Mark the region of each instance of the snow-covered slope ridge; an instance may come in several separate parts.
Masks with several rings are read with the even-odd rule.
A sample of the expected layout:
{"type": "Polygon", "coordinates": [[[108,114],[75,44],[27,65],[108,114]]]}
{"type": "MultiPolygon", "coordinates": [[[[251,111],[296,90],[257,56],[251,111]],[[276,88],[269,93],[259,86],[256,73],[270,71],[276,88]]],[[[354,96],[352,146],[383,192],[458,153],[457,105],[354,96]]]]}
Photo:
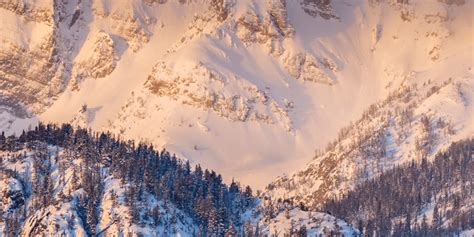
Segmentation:
{"type": "Polygon", "coordinates": [[[423,158],[432,159],[437,152],[441,151],[447,147],[453,142],[463,138],[470,137],[474,134],[473,102],[474,80],[470,77],[454,79],[451,78],[439,84],[431,82],[426,83],[422,87],[414,85],[407,87],[402,87],[389,95],[386,99],[371,106],[363,114],[361,118],[340,131],[337,139],[330,143],[324,151],[318,153],[314,159],[303,169],[290,176],[281,176],[267,187],[268,194],[275,198],[293,199],[297,203],[302,202],[306,205],[316,207],[327,199],[344,193],[352,188],[357,184],[405,162],[414,160],[419,161],[423,158]]]}
{"type": "MultiPolygon", "coordinates": [[[[85,181],[86,177],[81,169],[84,165],[83,160],[75,160],[65,159],[68,151],[56,146],[48,146],[47,150],[51,163],[47,160],[39,161],[38,152],[46,151],[46,147],[20,150],[14,153],[0,152],[3,159],[0,181],[2,190],[1,199],[2,213],[0,225],[1,233],[10,236],[28,236],[43,235],[54,236],[62,234],[68,236],[87,236],[93,233],[101,234],[142,233],[152,236],[169,234],[173,231],[189,235],[197,228],[188,215],[181,211],[173,205],[167,204],[149,194],[144,194],[145,201],[151,209],[141,212],[147,215],[153,210],[160,219],[160,223],[152,221],[148,224],[140,226],[135,223],[130,209],[126,202],[125,193],[129,186],[122,183],[105,170],[101,181],[94,180],[97,189],[102,192],[96,201],[85,191],[85,181]],[[86,210],[86,203],[92,203],[97,209],[95,214],[86,210]],[[39,165],[44,166],[40,168],[49,167],[48,174],[37,173],[39,168],[33,168],[39,165]],[[33,179],[25,178],[25,175],[30,175],[33,179]],[[45,188],[36,185],[50,185],[45,188]],[[38,164],[38,162],[45,162],[45,164],[38,164]]],[[[35,145],[47,146],[39,143],[35,145]]]]}
{"type": "Polygon", "coordinates": [[[303,233],[308,227],[307,234],[337,231],[353,232],[352,228],[343,221],[322,213],[310,213],[302,217],[300,211],[292,210],[291,217],[297,221],[291,225],[288,214],[284,220],[282,215],[270,223],[263,221],[258,199],[253,196],[250,187],[241,187],[236,181],[228,185],[224,184],[221,175],[198,166],[191,168],[190,164],[171,155],[165,151],[157,152],[153,147],[131,141],[121,141],[109,134],[92,132],[66,124],[59,127],[41,124],[33,130],[22,133],[20,136],[5,136],[0,132],[0,235],[5,236],[225,236],[259,236],[276,231],[281,232],[286,231],[303,233]]]}
{"type": "MultiPolygon", "coordinates": [[[[243,182],[261,187],[282,171],[288,172],[302,166],[314,153],[314,148],[321,148],[335,138],[340,128],[357,119],[368,106],[387,97],[390,92],[416,84],[420,87],[429,81],[437,86],[452,77],[451,85],[469,82],[473,77],[472,1],[365,1],[278,0],[206,1],[70,1],[66,4],[43,1],[1,1],[1,45],[0,52],[0,92],[1,100],[0,125],[12,132],[26,122],[13,117],[35,116],[40,120],[75,123],[99,129],[110,129],[127,137],[149,141],[210,168],[216,169],[230,177],[235,176],[243,182]]],[[[464,90],[465,98],[470,98],[473,90],[464,90]]],[[[453,103],[462,104],[462,100],[453,103]]]]}
{"type": "Polygon", "coordinates": [[[24,133],[19,137],[5,137],[0,134],[0,234],[7,236],[35,236],[39,235],[56,236],[62,235],[69,236],[174,236],[178,234],[185,236],[221,236],[225,230],[234,224],[238,228],[242,227],[244,213],[254,206],[255,201],[249,188],[245,190],[235,183],[229,186],[222,183],[222,177],[213,171],[203,170],[198,166],[192,170],[190,164],[176,158],[165,151],[159,152],[144,144],[135,145],[132,141],[120,141],[107,134],[92,134],[84,129],[74,129],[69,124],[58,127],[40,125],[33,130],[24,133]]]}

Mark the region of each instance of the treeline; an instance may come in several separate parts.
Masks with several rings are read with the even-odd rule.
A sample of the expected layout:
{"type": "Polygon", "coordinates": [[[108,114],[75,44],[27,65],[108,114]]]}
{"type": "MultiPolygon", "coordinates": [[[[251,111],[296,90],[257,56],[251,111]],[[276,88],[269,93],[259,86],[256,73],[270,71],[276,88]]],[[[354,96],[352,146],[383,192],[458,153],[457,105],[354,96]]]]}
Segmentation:
{"type": "MultiPolygon", "coordinates": [[[[74,169],[72,181],[75,188],[85,190],[86,196],[77,202],[81,209],[77,211],[88,234],[94,237],[99,218],[99,209],[98,204],[104,192],[104,184],[103,169],[126,184],[125,201],[130,210],[133,223],[142,224],[150,222],[156,225],[161,224],[160,213],[156,210],[148,211],[145,207],[145,194],[152,194],[156,200],[162,200],[165,204],[170,203],[192,218],[199,227],[199,234],[205,236],[222,236],[226,230],[235,228],[243,225],[241,215],[256,204],[250,187],[243,188],[236,182],[226,185],[219,174],[211,170],[203,169],[198,165],[192,169],[190,163],[179,159],[164,150],[159,152],[151,145],[141,143],[136,144],[132,141],[125,141],[107,133],[94,133],[89,130],[81,128],[73,128],[69,123],[58,126],[51,124],[40,124],[31,131],[25,131],[19,136],[11,136],[7,137],[2,133],[0,137],[0,150],[7,151],[17,151],[26,148],[35,152],[33,168],[36,174],[31,181],[32,209],[38,209],[49,205],[53,191],[50,162],[43,162],[51,159],[46,144],[64,148],[63,159],[81,159],[80,168],[74,169]]],[[[60,172],[64,172],[65,167],[59,167],[60,172]]],[[[0,164],[5,157],[0,157],[0,164]]]]}
{"type": "Polygon", "coordinates": [[[456,236],[463,230],[474,228],[474,209],[471,205],[473,197],[474,183],[474,139],[466,139],[452,144],[448,150],[439,154],[431,161],[422,158],[421,162],[413,161],[390,170],[373,179],[368,180],[359,185],[353,190],[339,198],[335,198],[325,203],[322,209],[339,218],[344,219],[359,229],[363,236],[456,236]]]}

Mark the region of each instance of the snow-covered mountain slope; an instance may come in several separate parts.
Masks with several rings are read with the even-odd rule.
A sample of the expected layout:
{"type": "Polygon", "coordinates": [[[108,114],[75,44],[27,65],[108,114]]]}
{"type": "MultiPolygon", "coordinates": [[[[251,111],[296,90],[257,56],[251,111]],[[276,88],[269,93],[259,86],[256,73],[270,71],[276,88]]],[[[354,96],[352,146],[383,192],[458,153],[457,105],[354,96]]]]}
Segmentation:
{"type": "MultiPolygon", "coordinates": [[[[2,220],[0,224],[0,231],[7,236],[20,236],[43,235],[55,236],[61,234],[68,236],[87,236],[90,230],[86,219],[85,208],[82,203],[89,198],[87,193],[81,188],[85,185],[75,172],[81,168],[80,159],[75,162],[65,170],[58,170],[59,163],[47,164],[51,166],[51,180],[43,182],[50,182],[52,193],[47,195],[48,190],[44,190],[44,197],[39,192],[33,193],[32,189],[38,189],[42,187],[34,187],[35,182],[42,182],[41,179],[48,179],[48,176],[44,177],[33,169],[33,164],[37,161],[35,155],[36,150],[26,149],[17,152],[8,154],[2,151],[2,156],[5,160],[2,164],[2,177],[1,181],[2,193],[2,220]],[[30,175],[36,179],[25,179],[22,175],[30,175]],[[34,181],[39,177],[40,181],[34,181]]],[[[137,233],[138,231],[152,235],[171,233],[172,213],[181,217],[175,220],[174,226],[175,230],[190,235],[195,227],[191,219],[172,205],[164,206],[163,202],[156,200],[151,196],[146,197],[148,204],[157,209],[162,216],[161,223],[153,226],[140,226],[133,224],[129,209],[126,205],[124,199],[126,187],[120,184],[120,180],[106,174],[104,178],[104,191],[98,205],[101,209],[97,226],[93,233],[99,233],[107,231],[107,233],[137,233]]],[[[47,147],[51,155],[51,159],[62,159],[65,151],[58,147],[47,147]]]]}
{"type": "Polygon", "coordinates": [[[323,205],[324,210],[353,224],[359,231],[364,236],[373,234],[377,236],[470,236],[469,234],[474,228],[473,218],[474,208],[474,197],[473,193],[474,187],[474,177],[471,173],[474,168],[474,139],[470,138],[455,142],[444,151],[437,154],[435,158],[430,161],[424,159],[420,162],[415,161],[404,164],[385,172],[379,176],[364,182],[346,194],[332,199],[323,205]]]}
{"type": "Polygon", "coordinates": [[[118,141],[106,134],[90,134],[85,130],[73,130],[70,125],[64,125],[60,128],[48,125],[38,127],[18,137],[0,137],[0,234],[7,236],[34,236],[38,235],[57,236],[107,236],[111,235],[156,236],[173,236],[178,233],[184,236],[193,236],[197,233],[212,236],[220,236],[231,222],[241,229],[241,215],[252,207],[254,198],[234,183],[232,187],[222,184],[222,178],[213,171],[203,170],[197,167],[191,171],[189,164],[170,156],[167,152],[159,152],[142,144],[136,146],[131,142],[118,141]]]}
{"type": "MultiPolygon", "coordinates": [[[[473,37],[472,32],[473,1],[375,1],[371,0],[345,1],[296,0],[188,1],[70,1],[66,4],[43,1],[4,1],[0,2],[2,44],[0,66],[1,126],[11,132],[26,127],[30,121],[72,122],[97,129],[111,130],[126,137],[152,142],[184,157],[225,174],[227,178],[238,177],[242,182],[262,187],[279,174],[301,168],[314,154],[314,149],[319,149],[335,138],[340,128],[359,118],[369,105],[387,98],[390,92],[417,84],[421,91],[426,89],[422,84],[439,85],[450,78],[449,89],[460,83],[464,94],[456,102],[456,92],[448,93],[453,102],[438,96],[443,102],[460,109],[452,122],[455,129],[462,116],[465,125],[472,120],[473,37]]],[[[439,110],[446,115],[452,113],[443,106],[439,110]]]]}
{"type": "MultiPolygon", "coordinates": [[[[470,174],[474,168],[474,140],[469,138],[451,143],[433,156],[427,156],[427,151],[434,140],[426,141],[427,137],[420,137],[419,146],[411,151],[422,159],[411,159],[411,162],[398,162],[395,167],[387,167],[382,173],[375,167],[369,159],[383,159],[379,157],[356,158],[364,161],[369,168],[360,172],[365,172],[372,167],[379,175],[370,174],[368,178],[347,174],[350,180],[340,180],[329,177],[320,178],[318,172],[325,169],[338,174],[340,170],[331,167],[324,158],[318,170],[314,170],[310,167],[288,179],[282,178],[272,184],[267,192],[260,195],[262,202],[257,208],[262,214],[261,218],[275,236],[286,235],[306,233],[310,236],[341,236],[403,236],[471,236],[474,226],[473,219],[474,207],[473,184],[474,176],[470,174]],[[333,188],[328,196],[324,194],[324,186],[333,188]],[[333,186],[333,182],[339,182],[340,187],[333,186]],[[346,188],[348,183],[352,185],[348,191],[346,188]]],[[[382,149],[379,144],[371,142],[369,147],[365,143],[360,149],[371,149],[377,153],[382,149]]],[[[337,161],[343,166],[347,164],[341,157],[336,157],[333,166],[338,166],[337,161]]],[[[354,158],[354,154],[348,154],[348,158],[354,158]]]]}
{"type": "Polygon", "coordinates": [[[383,172],[403,163],[414,160],[419,161],[423,158],[431,159],[440,151],[447,148],[452,142],[465,138],[471,137],[474,133],[473,102],[474,80],[470,77],[455,79],[451,78],[441,83],[427,82],[421,86],[413,85],[408,87],[403,86],[389,95],[386,99],[372,105],[363,114],[361,118],[340,131],[337,139],[330,143],[325,150],[321,152],[303,169],[289,176],[282,176],[267,186],[267,194],[274,198],[293,199],[297,203],[302,202],[309,206],[317,207],[329,198],[343,194],[362,181],[375,177],[383,172]]]}
{"type": "MultiPolygon", "coordinates": [[[[294,209],[286,215],[281,214],[269,221],[263,219],[263,209],[249,187],[244,188],[235,182],[225,186],[220,175],[199,166],[192,168],[188,163],[175,157],[164,151],[159,152],[144,144],[136,144],[132,141],[121,141],[108,134],[91,132],[80,128],[74,129],[68,123],[58,127],[47,125],[41,125],[16,137],[0,135],[0,236],[184,236],[246,236],[257,236],[288,233],[306,233],[312,235],[316,233],[353,233],[354,229],[344,221],[322,213],[307,213],[294,209]]],[[[275,206],[275,211],[284,206],[275,206]]]]}
{"type": "Polygon", "coordinates": [[[294,209],[278,213],[278,215],[271,219],[262,232],[270,236],[353,236],[358,233],[353,226],[348,224],[344,221],[336,218],[328,214],[319,212],[309,212],[303,211],[295,207],[294,209]]]}

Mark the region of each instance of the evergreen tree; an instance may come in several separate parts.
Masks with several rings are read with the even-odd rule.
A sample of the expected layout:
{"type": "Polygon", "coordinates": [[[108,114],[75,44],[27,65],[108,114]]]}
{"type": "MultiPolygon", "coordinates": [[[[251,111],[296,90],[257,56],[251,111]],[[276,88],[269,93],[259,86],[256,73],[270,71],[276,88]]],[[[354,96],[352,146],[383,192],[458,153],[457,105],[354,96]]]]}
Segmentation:
{"type": "Polygon", "coordinates": [[[237,234],[237,232],[233,223],[231,221],[231,223],[227,229],[224,236],[227,237],[235,237],[239,236],[237,234]]]}
{"type": "Polygon", "coordinates": [[[305,225],[301,225],[301,227],[299,228],[297,236],[300,237],[306,237],[307,235],[307,230],[305,225]]]}
{"type": "Polygon", "coordinates": [[[432,222],[431,224],[432,228],[436,230],[441,224],[442,223],[441,218],[439,214],[438,206],[437,203],[434,207],[432,217],[432,222]]]}

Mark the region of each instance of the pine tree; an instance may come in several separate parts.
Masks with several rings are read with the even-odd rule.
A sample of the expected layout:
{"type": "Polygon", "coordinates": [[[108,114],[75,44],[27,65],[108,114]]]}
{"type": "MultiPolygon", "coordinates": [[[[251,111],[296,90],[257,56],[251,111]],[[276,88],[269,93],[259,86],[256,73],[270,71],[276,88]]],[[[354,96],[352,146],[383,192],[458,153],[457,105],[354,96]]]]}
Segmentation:
{"type": "Polygon", "coordinates": [[[292,219],[290,223],[290,227],[289,232],[288,230],[290,236],[294,236],[296,232],[296,225],[295,220],[292,219]]]}
{"type": "Polygon", "coordinates": [[[303,223],[300,227],[300,230],[299,228],[297,236],[300,237],[306,237],[307,235],[307,230],[305,225],[303,223]]]}
{"type": "Polygon", "coordinates": [[[261,232],[260,234],[259,222],[257,222],[254,234],[254,236],[260,236],[261,232]]]}
{"type": "Polygon", "coordinates": [[[426,236],[428,235],[428,231],[429,227],[427,222],[427,218],[425,214],[423,214],[422,221],[420,229],[421,234],[423,234],[420,236],[426,236]]]}
{"type": "Polygon", "coordinates": [[[231,223],[226,231],[224,236],[227,237],[235,237],[237,236],[237,232],[233,223],[231,221],[231,223]]]}
{"type": "Polygon", "coordinates": [[[406,236],[410,236],[412,235],[411,222],[411,214],[408,212],[406,216],[404,224],[405,224],[404,227],[404,235],[406,236]]]}
{"type": "Polygon", "coordinates": [[[6,139],[4,131],[2,131],[0,135],[0,150],[5,150],[6,146],[5,148],[6,143],[6,139]]]}
{"type": "Polygon", "coordinates": [[[439,214],[438,208],[438,204],[436,204],[434,208],[433,213],[431,227],[433,230],[437,230],[440,227],[441,223],[441,218],[439,214]]]}
{"type": "Polygon", "coordinates": [[[245,236],[252,237],[254,233],[253,231],[253,227],[250,221],[248,221],[248,220],[244,222],[243,227],[243,235],[245,236]]]}
{"type": "Polygon", "coordinates": [[[289,208],[287,207],[285,207],[285,217],[286,219],[290,219],[290,217],[289,208]]]}

